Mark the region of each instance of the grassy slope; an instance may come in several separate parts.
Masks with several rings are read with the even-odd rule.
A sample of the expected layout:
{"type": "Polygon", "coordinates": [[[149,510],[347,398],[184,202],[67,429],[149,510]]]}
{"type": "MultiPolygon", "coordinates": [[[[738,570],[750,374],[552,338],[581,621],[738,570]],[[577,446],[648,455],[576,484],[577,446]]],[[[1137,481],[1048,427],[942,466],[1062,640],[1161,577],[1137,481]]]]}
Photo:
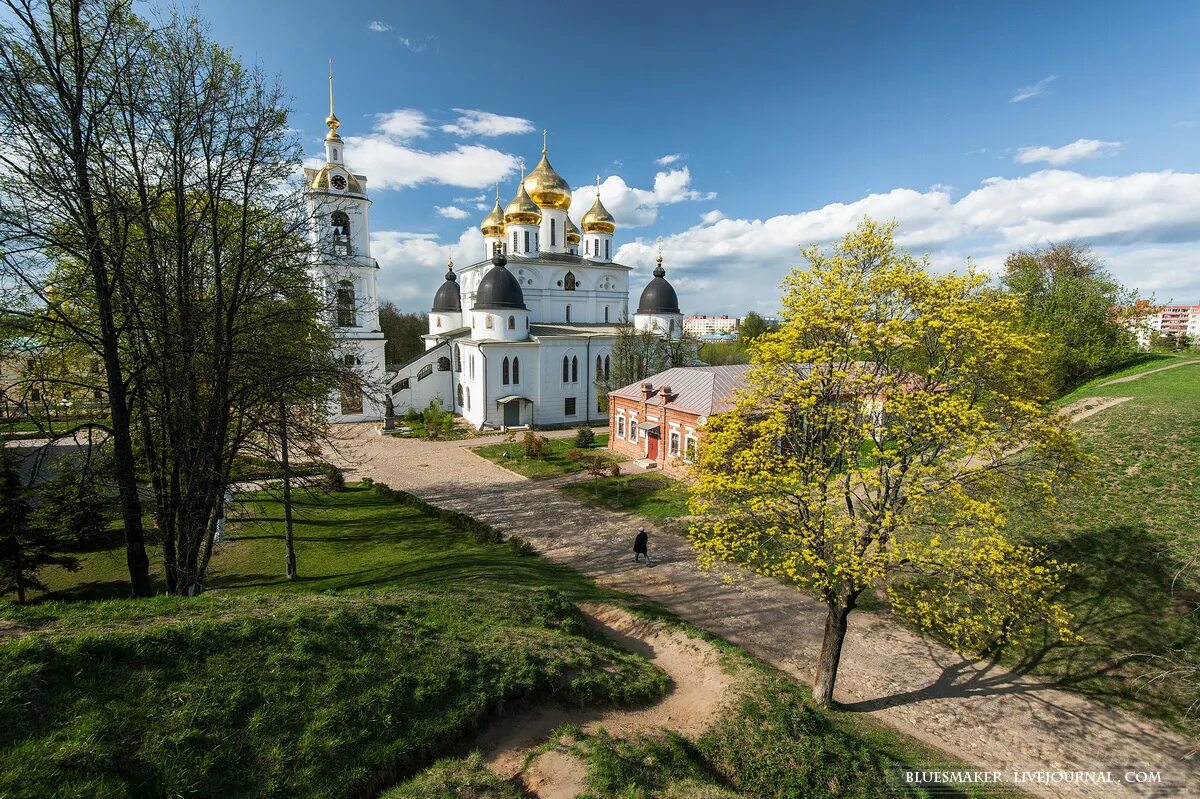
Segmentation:
{"type": "Polygon", "coordinates": [[[561,486],[562,490],[583,503],[615,510],[633,512],[659,523],[688,516],[687,493],[682,484],[662,474],[651,473],[626,475],[584,481],[561,486]]]}
{"type": "Polygon", "coordinates": [[[573,438],[550,438],[541,456],[537,458],[526,458],[523,442],[519,439],[472,449],[476,454],[519,474],[536,479],[553,477],[584,470],[590,465],[590,456],[599,455],[607,459],[609,455],[607,449],[608,433],[596,434],[593,447],[584,451],[587,457],[577,462],[567,459],[567,452],[575,447],[573,438]]]}
{"type": "MultiPolygon", "coordinates": [[[[1143,678],[1157,668],[1145,655],[1200,650],[1200,616],[1195,611],[1200,595],[1196,572],[1179,571],[1200,549],[1200,363],[1145,376],[1136,381],[1101,388],[1097,385],[1112,376],[1096,380],[1063,399],[1068,402],[1092,396],[1130,396],[1134,398],[1078,423],[1084,446],[1099,458],[1095,482],[1077,487],[1063,499],[1061,521],[1051,529],[1035,516],[1015,515],[1010,521],[1015,530],[1049,547],[1056,556],[1080,566],[1070,581],[1067,597],[1085,641],[1081,644],[1040,646],[1037,642],[1009,655],[1023,666],[1057,678],[1072,688],[1177,724],[1190,703],[1200,697],[1180,681],[1168,679],[1147,684],[1143,678]]],[[[1160,367],[1161,363],[1145,364],[1143,370],[1160,367]]]]}
{"type": "Polygon", "coordinates": [[[575,608],[554,594],[513,588],[467,589],[461,586],[450,592],[413,591],[363,596],[206,595],[193,601],[170,598],[100,603],[49,603],[18,611],[10,606],[0,613],[39,632],[0,646],[0,723],[6,743],[0,747],[0,795],[16,797],[287,796],[332,797],[387,783],[396,768],[410,767],[465,734],[504,702],[526,697],[553,698],[573,704],[646,702],[666,690],[666,676],[640,658],[580,634],[584,626],[575,608]]]}
{"type": "MultiPolygon", "coordinates": [[[[259,590],[309,592],[331,589],[361,589],[398,586],[425,587],[473,582],[555,587],[575,599],[605,595],[577,573],[542,559],[518,557],[507,548],[473,542],[470,538],[454,533],[447,524],[378,496],[364,488],[354,487],[340,494],[298,493],[295,498],[295,544],[300,577],[291,583],[284,578],[282,504],[264,493],[243,498],[234,512],[227,539],[216,546],[207,586],[218,591],[259,590]]],[[[53,598],[98,598],[126,596],[127,578],[123,547],[84,555],[81,572],[46,571],[53,598]]],[[[161,589],[161,552],[152,547],[150,557],[157,588],[161,589]]]]}

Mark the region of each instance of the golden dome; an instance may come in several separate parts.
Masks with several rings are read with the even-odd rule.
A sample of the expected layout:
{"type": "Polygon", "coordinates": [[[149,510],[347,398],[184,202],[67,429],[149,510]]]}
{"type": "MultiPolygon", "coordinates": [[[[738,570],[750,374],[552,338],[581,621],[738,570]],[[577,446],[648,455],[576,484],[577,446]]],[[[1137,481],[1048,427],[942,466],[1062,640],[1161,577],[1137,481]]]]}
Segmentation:
{"type": "Polygon", "coordinates": [[[523,185],[530,198],[541,208],[550,207],[567,210],[571,203],[571,192],[568,184],[553,168],[548,161],[547,152],[543,147],[542,156],[535,169],[524,178],[523,185]]]}
{"type": "MultiPolygon", "coordinates": [[[[326,190],[330,189],[331,171],[338,168],[338,175],[341,175],[341,168],[330,163],[313,172],[309,185],[311,189],[326,190]]],[[[346,172],[346,178],[347,184],[344,190],[352,193],[365,194],[360,181],[353,173],[346,172]]]]}
{"type": "Polygon", "coordinates": [[[611,234],[615,232],[615,220],[602,203],[598,192],[591,209],[582,216],[582,226],[585,233],[604,233],[611,234]]]}
{"type": "Polygon", "coordinates": [[[566,218],[566,239],[569,245],[578,245],[581,240],[581,235],[580,231],[569,217],[566,218]]]}
{"type": "Polygon", "coordinates": [[[518,224],[539,225],[541,221],[541,212],[537,205],[533,202],[526,190],[523,179],[518,186],[517,194],[504,210],[504,220],[506,224],[518,224]]]}
{"type": "Polygon", "coordinates": [[[500,203],[499,196],[497,195],[494,208],[484,219],[481,224],[481,232],[485,236],[503,237],[505,232],[505,215],[500,203]]]}

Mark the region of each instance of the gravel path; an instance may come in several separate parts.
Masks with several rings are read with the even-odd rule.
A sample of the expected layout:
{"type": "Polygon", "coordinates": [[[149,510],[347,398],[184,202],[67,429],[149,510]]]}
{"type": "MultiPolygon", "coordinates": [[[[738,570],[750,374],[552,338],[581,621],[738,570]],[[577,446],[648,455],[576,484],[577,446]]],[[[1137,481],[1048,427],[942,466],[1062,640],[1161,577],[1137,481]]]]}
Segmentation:
{"type": "Polygon", "coordinates": [[[1195,360],[1191,359],[1176,363],[1132,375],[1111,380],[1098,384],[1097,388],[1136,381],[1148,376],[1159,372],[1184,366],[1200,364],[1200,359],[1195,360]]]}
{"type": "MultiPolygon", "coordinates": [[[[1039,795],[1069,797],[1200,797],[1200,761],[1185,759],[1192,749],[1189,740],[1158,725],[1027,676],[963,658],[881,614],[857,611],[847,634],[835,699],[849,709],[867,713],[902,732],[983,769],[1003,771],[1009,780],[1013,771],[1109,771],[1117,782],[1102,785],[1077,783],[1021,786],[1039,795]],[[1126,770],[1160,772],[1162,782],[1148,785],[1123,782],[1126,770]]],[[[823,630],[824,606],[793,588],[737,570],[735,585],[698,569],[686,539],[658,532],[651,522],[626,514],[583,506],[554,487],[531,481],[473,455],[465,448],[485,442],[426,442],[378,436],[369,426],[347,426],[340,452],[350,475],[369,477],[418,494],[436,504],[464,512],[528,540],[546,557],[562,562],[608,586],[658,601],[682,618],[740,646],[808,684],[811,680],[823,630]],[[638,525],[650,530],[655,567],[634,566],[630,559],[631,538],[638,525]]]]}

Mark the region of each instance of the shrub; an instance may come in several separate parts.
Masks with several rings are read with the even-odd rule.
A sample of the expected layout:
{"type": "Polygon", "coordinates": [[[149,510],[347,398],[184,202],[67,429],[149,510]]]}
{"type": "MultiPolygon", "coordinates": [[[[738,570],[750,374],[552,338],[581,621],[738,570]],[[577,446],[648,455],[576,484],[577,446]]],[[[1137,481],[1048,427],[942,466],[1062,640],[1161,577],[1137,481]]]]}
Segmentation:
{"type": "Polygon", "coordinates": [[[369,477],[363,477],[361,481],[364,487],[369,488],[373,487],[374,483],[373,479],[369,477]]]}
{"type": "Polygon", "coordinates": [[[577,448],[572,448],[566,451],[566,458],[572,462],[578,462],[583,456],[583,452],[577,448]]]}
{"type": "Polygon", "coordinates": [[[604,475],[609,469],[609,461],[601,455],[594,455],[589,468],[589,473],[593,476],[599,477],[604,475]]]}
{"type": "Polygon", "coordinates": [[[322,483],[322,487],[328,492],[332,493],[344,490],[345,486],[345,478],[341,469],[331,466],[324,476],[322,483]]]}
{"type": "Polygon", "coordinates": [[[534,546],[527,541],[517,536],[507,538],[506,543],[514,553],[519,556],[532,556],[536,554],[534,546]]]}
{"type": "Polygon", "coordinates": [[[620,465],[616,462],[612,462],[609,466],[609,472],[610,476],[615,477],[619,476],[621,474],[621,470],[620,465]]]}
{"type": "Polygon", "coordinates": [[[576,430],[575,441],[575,447],[582,449],[590,448],[594,445],[595,439],[595,434],[589,426],[581,426],[576,430]]]}
{"type": "Polygon", "coordinates": [[[536,458],[542,455],[548,442],[546,437],[538,435],[532,431],[527,431],[523,438],[526,458],[536,458]]]}

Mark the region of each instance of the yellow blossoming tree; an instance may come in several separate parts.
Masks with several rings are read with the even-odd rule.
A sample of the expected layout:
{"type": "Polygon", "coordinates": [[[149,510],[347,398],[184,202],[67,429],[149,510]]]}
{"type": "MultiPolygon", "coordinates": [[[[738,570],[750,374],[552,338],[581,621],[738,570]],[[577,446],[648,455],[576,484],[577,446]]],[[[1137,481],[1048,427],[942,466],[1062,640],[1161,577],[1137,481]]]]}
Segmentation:
{"type": "Polygon", "coordinates": [[[811,268],[793,270],[784,281],[783,325],[753,341],[749,385],[731,411],[709,419],[692,490],[692,539],[702,565],[734,563],[818,594],[828,609],[814,689],[816,701],[830,703],[849,617],[864,590],[885,590],[891,609],[966,651],[982,652],[1047,622],[1069,637],[1070,614],[1056,601],[1066,566],[1004,536],[1005,512],[1015,501],[1052,504],[1056,489],[1087,465],[1063,419],[1046,402],[1044,361],[1038,336],[1021,331],[1019,298],[989,289],[985,278],[972,272],[932,276],[924,263],[895,247],[892,227],[866,221],[829,254],[814,247],[805,252],[811,268]]]}

